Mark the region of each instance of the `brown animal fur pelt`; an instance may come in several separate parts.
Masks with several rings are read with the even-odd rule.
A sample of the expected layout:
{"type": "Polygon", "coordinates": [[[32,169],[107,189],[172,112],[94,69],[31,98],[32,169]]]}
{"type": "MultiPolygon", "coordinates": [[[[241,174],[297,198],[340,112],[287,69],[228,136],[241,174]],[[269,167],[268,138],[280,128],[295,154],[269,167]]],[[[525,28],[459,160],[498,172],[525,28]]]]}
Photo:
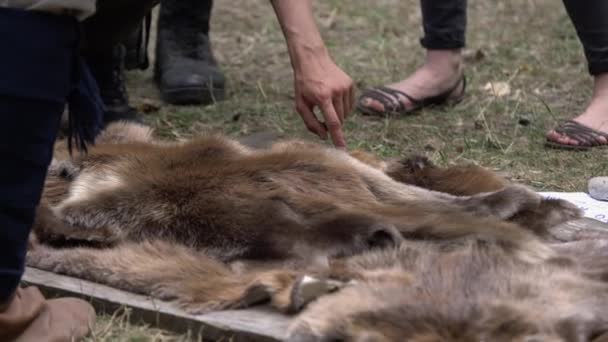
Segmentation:
{"type": "Polygon", "coordinates": [[[403,237],[453,238],[475,234],[486,235],[504,246],[527,250],[526,257],[544,257],[547,250],[530,231],[505,221],[524,211],[535,210],[541,206],[541,197],[523,186],[508,184],[497,191],[469,196],[456,196],[397,182],[382,171],[343,152],[311,143],[297,141],[278,143],[267,150],[252,150],[224,137],[214,136],[195,139],[189,142],[171,144],[151,141],[145,128],[129,125],[110,127],[102,136],[103,140],[86,155],[79,155],[70,160],[54,161],[49,173],[43,204],[48,203],[53,209],[40,214],[34,228],[43,242],[58,237],[112,244],[122,241],[140,241],[145,238],[161,238],[195,247],[213,249],[224,261],[243,257],[257,259],[301,257],[320,251],[330,256],[348,255],[366,250],[375,245],[397,245],[403,237]],[[68,185],[69,189],[60,201],[61,191],[54,188],[68,185]],[[497,227],[490,234],[487,226],[497,227]]]}
{"type": "Polygon", "coordinates": [[[33,243],[27,259],[28,265],[80,277],[175,302],[191,312],[246,307],[266,300],[282,312],[301,312],[290,330],[289,341],[587,341],[606,331],[607,286],[604,282],[608,264],[598,261],[608,256],[605,243],[589,244],[581,255],[580,245],[550,245],[541,238],[551,226],[579,216],[577,210],[563,201],[545,201],[525,187],[514,185],[481,168],[468,169],[466,187],[437,189],[436,184],[459,184],[462,173],[435,168],[430,176],[403,162],[382,162],[364,153],[350,154],[305,142],[282,142],[264,150],[253,150],[220,136],[205,137],[182,143],[168,143],[153,140],[148,129],[135,125],[109,126],[102,140],[85,155],[53,162],[34,231],[42,244],[33,243]],[[92,242],[106,248],[55,248],[45,245],[60,240],[92,242]]]}
{"type": "Polygon", "coordinates": [[[373,252],[343,261],[339,271],[359,274],[358,280],[353,284],[311,303],[290,327],[289,341],[411,341],[416,342],[439,341],[600,341],[608,335],[608,285],[605,281],[608,268],[608,240],[584,241],[554,247],[558,255],[540,264],[531,264],[514,259],[510,253],[474,239],[463,239],[460,243],[405,241],[400,248],[373,252]]]}

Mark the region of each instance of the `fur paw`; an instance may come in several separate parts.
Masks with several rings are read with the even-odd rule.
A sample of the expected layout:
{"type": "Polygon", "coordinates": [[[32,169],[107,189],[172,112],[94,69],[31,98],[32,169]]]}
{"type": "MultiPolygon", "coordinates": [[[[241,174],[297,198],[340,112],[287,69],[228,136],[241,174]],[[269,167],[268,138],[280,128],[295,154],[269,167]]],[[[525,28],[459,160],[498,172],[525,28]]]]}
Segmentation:
{"type": "Polygon", "coordinates": [[[431,161],[427,158],[423,156],[415,155],[405,159],[400,160],[400,164],[402,164],[405,169],[413,173],[421,171],[428,168],[433,168],[435,167],[431,161]]]}
{"type": "Polygon", "coordinates": [[[510,185],[501,190],[489,193],[473,196],[465,200],[467,203],[468,210],[474,213],[484,215],[491,215],[500,219],[510,219],[520,212],[527,210],[535,210],[540,204],[542,199],[541,196],[532,190],[522,185],[510,185]]]}
{"type": "Polygon", "coordinates": [[[538,209],[544,218],[545,225],[548,227],[552,227],[562,223],[582,217],[582,211],[576,206],[570,202],[560,199],[544,199],[538,209]]]}
{"type": "Polygon", "coordinates": [[[320,279],[310,276],[305,275],[299,279],[294,286],[291,293],[291,308],[294,312],[298,312],[302,310],[302,308],[312,301],[326,294],[336,291],[345,285],[343,282],[327,279],[320,279]]]}
{"type": "Polygon", "coordinates": [[[421,156],[414,156],[407,158],[394,160],[388,163],[385,172],[388,176],[397,181],[402,183],[424,187],[429,187],[429,181],[427,171],[431,169],[435,169],[435,167],[428,158],[421,156]]]}
{"type": "Polygon", "coordinates": [[[512,220],[522,226],[531,230],[540,235],[546,235],[549,229],[558,225],[581,217],[582,213],[580,209],[571,203],[567,201],[559,199],[543,199],[537,207],[522,211],[513,216],[512,220]]]}

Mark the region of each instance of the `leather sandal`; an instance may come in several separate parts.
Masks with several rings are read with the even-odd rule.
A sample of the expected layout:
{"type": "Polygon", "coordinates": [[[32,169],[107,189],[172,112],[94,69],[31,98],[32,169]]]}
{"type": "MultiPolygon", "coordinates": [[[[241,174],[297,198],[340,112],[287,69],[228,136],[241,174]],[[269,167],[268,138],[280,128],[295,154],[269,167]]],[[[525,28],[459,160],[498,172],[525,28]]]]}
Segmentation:
{"type": "Polygon", "coordinates": [[[591,148],[608,147],[608,134],[598,131],[572,120],[568,120],[558,125],[554,130],[558,134],[569,138],[578,142],[578,145],[568,144],[564,144],[547,137],[546,146],[551,148],[571,150],[584,151],[588,150],[591,148]]]}
{"type": "Polygon", "coordinates": [[[364,91],[359,98],[357,106],[358,111],[365,115],[384,116],[394,114],[406,115],[411,114],[424,108],[431,106],[449,104],[456,104],[462,101],[464,97],[466,89],[466,77],[463,75],[456,83],[446,91],[438,95],[420,99],[416,99],[406,93],[399,90],[382,86],[370,88],[364,91]],[[381,111],[376,110],[368,106],[363,105],[364,99],[372,99],[381,103],[385,110],[381,111]],[[404,103],[400,100],[400,95],[409,100],[413,105],[413,107],[406,107],[404,103]],[[452,98],[452,93],[462,85],[462,92],[457,96],[452,98]]]}

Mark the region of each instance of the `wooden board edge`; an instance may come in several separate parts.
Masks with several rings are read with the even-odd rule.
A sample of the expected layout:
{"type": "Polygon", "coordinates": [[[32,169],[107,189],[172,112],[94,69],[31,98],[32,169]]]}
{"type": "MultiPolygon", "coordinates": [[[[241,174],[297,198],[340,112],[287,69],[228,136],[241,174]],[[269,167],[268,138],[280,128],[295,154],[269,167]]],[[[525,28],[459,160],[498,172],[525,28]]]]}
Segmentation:
{"type": "Polygon", "coordinates": [[[79,297],[88,301],[94,306],[98,313],[112,313],[124,306],[131,308],[130,319],[134,322],[141,322],[170,331],[178,333],[185,333],[189,331],[195,335],[201,333],[205,339],[225,339],[233,341],[261,341],[266,342],[283,340],[289,323],[289,318],[263,307],[245,310],[219,311],[196,316],[187,314],[170,303],[151,299],[145,296],[126,292],[91,282],[27,267],[22,280],[24,284],[36,286],[49,298],[61,296],[79,297]]]}

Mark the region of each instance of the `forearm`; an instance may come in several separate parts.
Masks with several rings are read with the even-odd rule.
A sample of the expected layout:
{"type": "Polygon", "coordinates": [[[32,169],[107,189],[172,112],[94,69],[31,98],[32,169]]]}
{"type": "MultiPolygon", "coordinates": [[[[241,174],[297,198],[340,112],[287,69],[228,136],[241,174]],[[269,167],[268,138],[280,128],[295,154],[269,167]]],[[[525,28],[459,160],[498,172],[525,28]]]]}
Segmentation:
{"type": "Polygon", "coordinates": [[[312,0],[270,0],[273,6],[285,37],[294,73],[294,88],[296,109],[304,121],[308,129],[325,139],[329,133],[336,147],[343,149],[346,145],[342,130],[342,123],[352,108],[353,80],[341,70],[332,60],[322,39],[314,19],[312,8],[312,0]],[[325,121],[321,122],[314,112],[315,107],[321,110],[325,121]]]}
{"type": "Polygon", "coordinates": [[[286,40],[292,66],[297,73],[306,62],[312,62],[319,58],[324,58],[328,57],[328,52],[315,22],[312,9],[312,0],[270,0],[274,9],[286,40]]]}

